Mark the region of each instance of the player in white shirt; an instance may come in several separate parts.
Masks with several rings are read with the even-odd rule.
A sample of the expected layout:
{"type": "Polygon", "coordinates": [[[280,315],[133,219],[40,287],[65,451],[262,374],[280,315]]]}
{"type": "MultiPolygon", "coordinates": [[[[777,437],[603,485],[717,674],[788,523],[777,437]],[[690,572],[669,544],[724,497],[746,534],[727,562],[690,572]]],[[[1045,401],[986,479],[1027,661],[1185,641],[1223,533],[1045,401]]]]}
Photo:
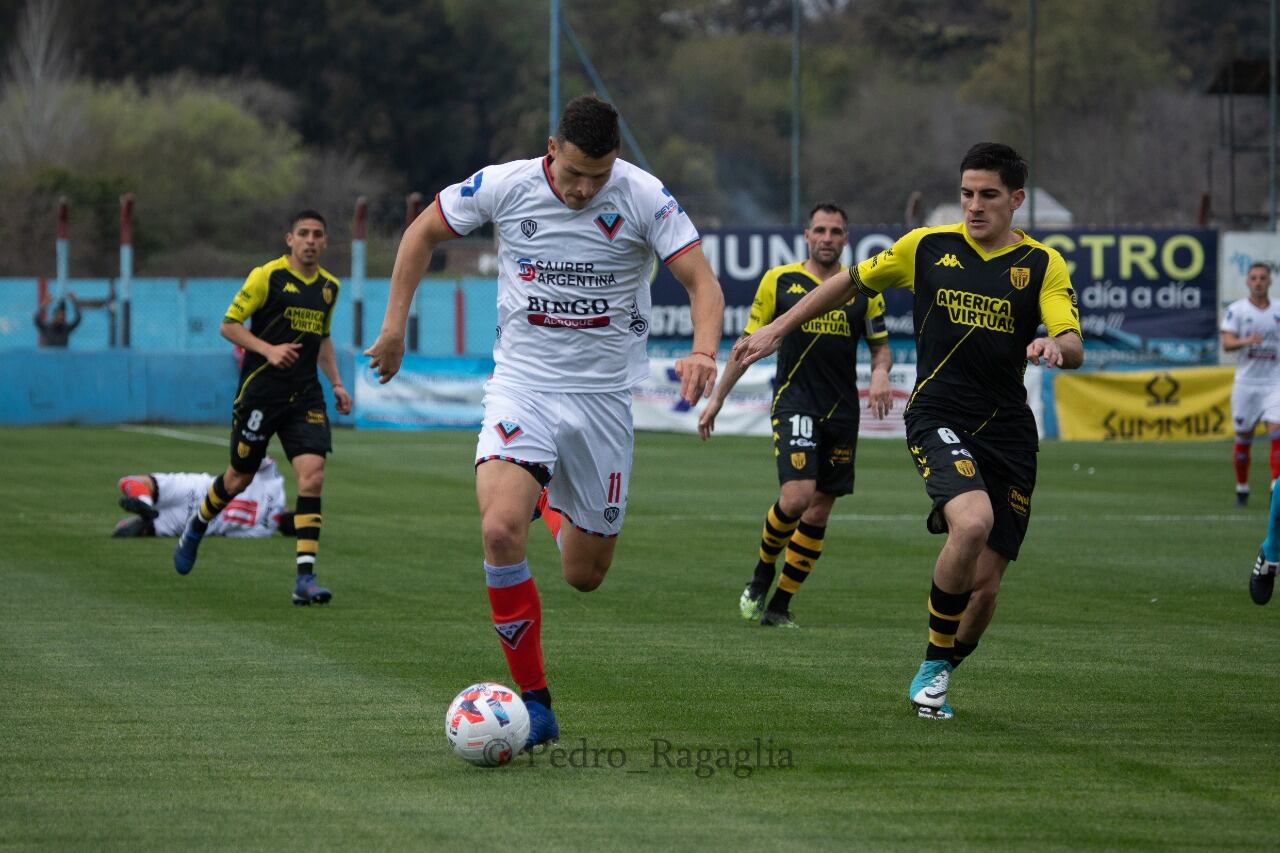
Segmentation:
{"type": "Polygon", "coordinates": [[[1270,475],[1272,486],[1280,475],[1280,306],[1269,299],[1271,273],[1267,264],[1255,263],[1247,270],[1246,285],[1250,296],[1231,303],[1226,310],[1220,330],[1223,350],[1238,352],[1231,401],[1235,438],[1233,452],[1236,481],[1237,505],[1247,506],[1249,491],[1248,479],[1251,444],[1259,420],[1266,423],[1270,441],[1270,475]]]}
{"type": "MultiPolygon", "coordinates": [[[[187,521],[199,506],[215,477],[207,473],[154,473],[128,475],[119,480],[120,506],[135,515],[117,523],[113,536],[122,538],[144,536],[172,537],[180,535],[187,521]]],[[[269,537],[278,530],[285,535],[293,535],[293,512],[287,509],[283,477],[272,459],[265,457],[247,489],[235,497],[209,526],[207,535],[247,538],[269,537]]]]}
{"type": "Polygon", "coordinates": [[[656,254],[688,291],[694,328],[691,354],[675,363],[683,398],[693,405],[714,386],[724,298],[689,217],[657,178],[621,159],[617,112],[608,103],[587,95],[567,103],[545,157],[489,166],[439,193],[430,207],[407,229],[398,250],[382,332],[366,353],[384,383],[400,369],[408,308],[435,246],[492,221],[498,244],[498,334],[494,349],[495,370],[484,395],[485,412],[476,452],[476,481],[491,615],[511,672],[531,713],[530,747],[558,737],[540,645],[541,609],[526,557],[529,524],[544,487],[547,507],[566,521],[558,537],[564,580],[581,591],[592,591],[604,581],[624,518],[632,456],[631,387],[646,374],[651,274],[656,254]]]}

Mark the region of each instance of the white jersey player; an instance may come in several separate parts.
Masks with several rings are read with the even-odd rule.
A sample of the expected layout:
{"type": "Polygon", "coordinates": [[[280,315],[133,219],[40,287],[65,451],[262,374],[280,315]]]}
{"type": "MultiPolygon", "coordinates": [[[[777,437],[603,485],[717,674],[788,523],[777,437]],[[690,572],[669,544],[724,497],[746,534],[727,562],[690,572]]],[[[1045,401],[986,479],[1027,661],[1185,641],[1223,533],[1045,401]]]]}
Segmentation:
{"type": "Polygon", "coordinates": [[[1272,486],[1280,475],[1280,305],[1271,301],[1268,294],[1272,273],[1267,265],[1255,262],[1248,270],[1246,280],[1249,296],[1231,303],[1226,310],[1220,330],[1223,350],[1237,352],[1237,363],[1231,399],[1233,423],[1236,436],[1233,451],[1238,506],[1247,506],[1249,491],[1248,479],[1251,444],[1259,421],[1266,422],[1270,440],[1270,474],[1272,486]]]}
{"type": "Polygon", "coordinates": [[[494,375],[486,387],[483,422],[476,451],[476,473],[486,576],[493,623],[531,716],[530,747],[558,736],[542,659],[540,602],[526,559],[528,529],[535,507],[566,522],[557,535],[564,579],[578,590],[592,591],[604,581],[625,514],[633,445],[630,388],[645,375],[650,303],[649,284],[655,258],[665,264],[689,292],[694,331],[691,354],[675,363],[683,398],[693,405],[714,383],[724,295],[701,250],[698,234],[682,207],[657,178],[618,157],[620,144],[617,111],[596,97],[581,97],[567,104],[545,157],[485,167],[461,183],[446,188],[406,231],[398,251],[382,332],[366,354],[384,383],[400,369],[409,304],[436,245],[492,222],[499,248],[498,319],[494,375]]]}
{"type": "MultiPolygon", "coordinates": [[[[121,537],[155,535],[163,537],[178,536],[206,494],[215,477],[206,473],[154,473],[147,475],[128,475],[119,481],[120,505],[137,516],[119,522],[114,535],[121,537]]],[[[209,524],[207,534],[239,538],[269,537],[277,531],[290,533],[292,514],[287,508],[283,478],[274,461],[265,457],[248,488],[231,501],[219,516],[209,524]]]]}

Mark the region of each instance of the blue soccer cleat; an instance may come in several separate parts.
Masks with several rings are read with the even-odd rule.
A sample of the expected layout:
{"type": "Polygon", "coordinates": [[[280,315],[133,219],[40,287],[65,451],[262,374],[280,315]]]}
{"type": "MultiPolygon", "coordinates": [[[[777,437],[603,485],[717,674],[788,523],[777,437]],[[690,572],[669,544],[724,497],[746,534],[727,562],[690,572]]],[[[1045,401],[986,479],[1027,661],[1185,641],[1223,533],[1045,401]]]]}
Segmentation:
{"type": "Polygon", "coordinates": [[[175,548],[173,557],[175,570],[181,575],[186,575],[193,569],[197,558],[199,545],[204,535],[203,531],[197,532],[193,526],[193,519],[189,519],[182,532],[175,548]]]}
{"type": "Polygon", "coordinates": [[[530,720],[530,728],[524,749],[527,751],[538,745],[558,740],[559,732],[557,720],[553,711],[539,702],[531,700],[525,702],[530,720]]]}
{"type": "Polygon", "coordinates": [[[300,606],[305,606],[313,604],[322,605],[328,603],[332,597],[331,591],[319,585],[314,574],[298,575],[292,597],[292,604],[300,606]]]}
{"type": "Polygon", "coordinates": [[[922,663],[909,688],[908,695],[910,703],[920,717],[931,719],[950,719],[952,713],[947,701],[950,674],[952,670],[951,664],[944,660],[927,660],[922,663]]]}

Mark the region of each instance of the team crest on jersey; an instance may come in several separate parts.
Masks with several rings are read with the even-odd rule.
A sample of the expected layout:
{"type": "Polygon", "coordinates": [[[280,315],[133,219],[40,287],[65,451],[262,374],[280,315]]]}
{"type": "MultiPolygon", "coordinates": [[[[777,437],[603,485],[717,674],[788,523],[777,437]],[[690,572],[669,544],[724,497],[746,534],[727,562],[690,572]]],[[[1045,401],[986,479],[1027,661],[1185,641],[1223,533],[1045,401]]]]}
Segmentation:
{"type": "Polygon", "coordinates": [[[538,229],[538,223],[532,219],[526,219],[520,222],[520,230],[526,238],[532,238],[536,233],[538,229]]]}
{"type": "Polygon", "coordinates": [[[459,194],[463,197],[473,197],[481,187],[483,179],[483,171],[479,171],[462,183],[459,194]]]}
{"type": "Polygon", "coordinates": [[[499,421],[494,427],[504,444],[508,444],[524,432],[518,424],[507,421],[499,421]]]}
{"type": "Polygon", "coordinates": [[[533,623],[528,619],[502,623],[495,623],[494,627],[504,645],[511,649],[515,650],[533,623]]]}
{"type": "Polygon", "coordinates": [[[607,523],[612,524],[616,521],[620,513],[619,507],[609,506],[603,512],[603,516],[607,523]]]}
{"type": "Polygon", "coordinates": [[[251,449],[249,445],[243,442],[239,442],[237,446],[237,454],[241,459],[246,458],[250,455],[251,449]]]}
{"type": "Polygon", "coordinates": [[[794,469],[803,469],[807,460],[807,454],[804,452],[795,452],[790,454],[790,461],[794,469]]]}
{"type": "Polygon", "coordinates": [[[331,286],[327,285],[322,290],[322,296],[326,305],[332,304],[334,297],[334,290],[331,286]]]}
{"type": "Polygon", "coordinates": [[[963,459],[961,460],[956,460],[954,464],[956,469],[962,476],[969,477],[974,477],[976,473],[976,468],[974,464],[971,460],[963,459]]]}
{"type": "Polygon", "coordinates": [[[624,221],[622,215],[616,212],[607,212],[598,216],[594,221],[600,230],[609,241],[613,241],[624,221]]]}
{"type": "Polygon", "coordinates": [[[1026,267],[1015,267],[1010,268],[1010,277],[1012,286],[1019,291],[1023,289],[1030,283],[1031,269],[1026,267]]]}

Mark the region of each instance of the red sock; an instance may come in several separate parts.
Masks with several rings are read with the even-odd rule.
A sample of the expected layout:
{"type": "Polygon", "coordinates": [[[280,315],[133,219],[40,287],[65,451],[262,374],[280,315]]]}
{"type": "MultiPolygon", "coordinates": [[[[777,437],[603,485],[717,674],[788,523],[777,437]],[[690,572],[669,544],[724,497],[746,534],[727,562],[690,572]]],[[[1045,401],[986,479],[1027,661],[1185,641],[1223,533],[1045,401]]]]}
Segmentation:
{"type": "Polygon", "coordinates": [[[557,510],[551,509],[548,505],[548,493],[545,487],[541,493],[537,504],[537,508],[541,518],[557,544],[563,520],[563,516],[557,510]]]}
{"type": "Polygon", "coordinates": [[[1280,437],[1272,437],[1270,443],[1270,476],[1273,481],[1280,477],[1280,437]]]}
{"type": "Polygon", "coordinates": [[[145,498],[149,503],[151,500],[151,492],[146,482],[139,478],[132,476],[127,476],[122,478],[118,482],[118,488],[126,497],[145,498]]]}
{"type": "Polygon", "coordinates": [[[514,566],[496,567],[485,564],[492,620],[501,642],[511,675],[522,692],[545,688],[547,684],[540,640],[541,614],[540,601],[534,581],[528,572],[527,561],[514,566]]]}
{"type": "MultiPolygon", "coordinates": [[[[1247,486],[1248,482],[1248,475],[1250,463],[1250,445],[1237,441],[1234,445],[1234,463],[1237,485],[1243,486],[1247,486]]],[[[1272,453],[1273,459],[1275,455],[1274,444],[1272,453]]]]}

